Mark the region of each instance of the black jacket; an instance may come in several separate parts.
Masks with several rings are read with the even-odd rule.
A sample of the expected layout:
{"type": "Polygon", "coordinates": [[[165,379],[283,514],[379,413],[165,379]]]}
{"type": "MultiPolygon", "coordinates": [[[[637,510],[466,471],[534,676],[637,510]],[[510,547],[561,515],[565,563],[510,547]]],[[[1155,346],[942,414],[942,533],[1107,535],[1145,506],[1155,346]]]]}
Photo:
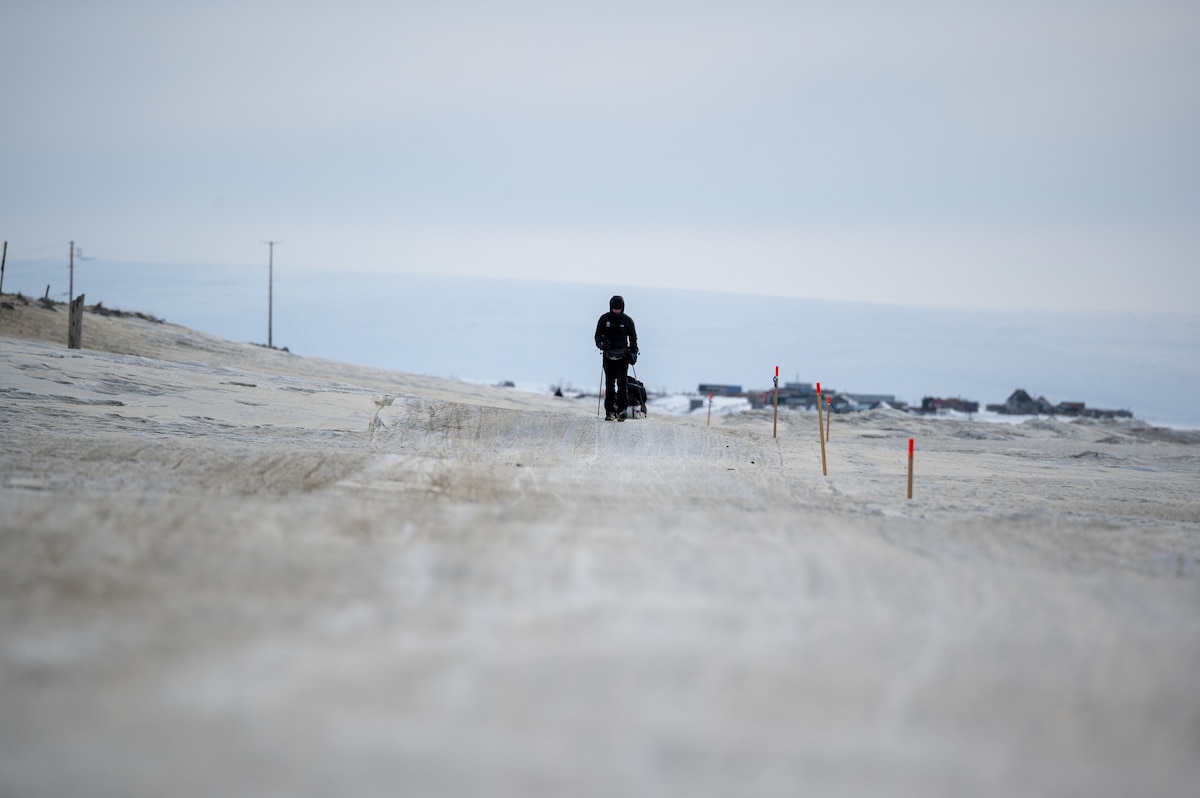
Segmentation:
{"type": "Polygon", "coordinates": [[[599,318],[596,328],[595,341],[597,348],[604,350],[605,354],[611,356],[620,356],[627,353],[638,354],[638,348],[636,328],[633,319],[623,313],[614,313],[610,311],[599,318]]]}

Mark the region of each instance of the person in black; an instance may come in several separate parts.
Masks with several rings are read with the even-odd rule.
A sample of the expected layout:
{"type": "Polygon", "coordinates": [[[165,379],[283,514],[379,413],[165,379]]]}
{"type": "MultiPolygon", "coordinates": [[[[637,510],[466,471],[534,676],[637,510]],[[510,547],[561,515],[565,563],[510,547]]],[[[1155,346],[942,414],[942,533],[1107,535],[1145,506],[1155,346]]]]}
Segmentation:
{"type": "Polygon", "coordinates": [[[599,318],[595,333],[595,344],[603,353],[603,367],[606,383],[605,400],[606,420],[625,421],[629,402],[627,381],[629,366],[636,363],[638,352],[637,334],[633,319],[624,314],[624,299],[617,294],[610,299],[610,310],[599,318]]]}

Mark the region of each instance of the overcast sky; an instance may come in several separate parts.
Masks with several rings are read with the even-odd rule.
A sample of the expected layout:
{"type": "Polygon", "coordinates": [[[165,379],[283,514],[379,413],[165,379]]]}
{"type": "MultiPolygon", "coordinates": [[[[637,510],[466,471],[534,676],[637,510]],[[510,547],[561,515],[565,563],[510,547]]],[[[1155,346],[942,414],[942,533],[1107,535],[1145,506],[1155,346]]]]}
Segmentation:
{"type": "Polygon", "coordinates": [[[0,11],[0,233],[16,256],[76,242],[91,256],[196,263],[266,263],[265,239],[280,240],[275,267],[301,271],[383,271],[499,276],[592,283],[629,293],[640,285],[954,307],[1200,311],[1200,4],[1193,0],[967,0],[727,2],[273,2],[242,0],[195,3],[10,0],[0,11]]]}

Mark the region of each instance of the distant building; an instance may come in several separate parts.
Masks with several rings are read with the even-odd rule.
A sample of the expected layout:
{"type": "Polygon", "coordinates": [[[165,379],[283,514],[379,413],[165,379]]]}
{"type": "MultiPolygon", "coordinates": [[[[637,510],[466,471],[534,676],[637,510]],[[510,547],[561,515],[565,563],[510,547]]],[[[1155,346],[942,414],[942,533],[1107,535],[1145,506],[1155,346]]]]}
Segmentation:
{"type": "MultiPolygon", "coordinates": [[[[779,407],[795,409],[816,407],[816,392],[812,383],[788,382],[779,388],[778,395],[779,407]]],[[[753,407],[773,406],[776,394],[774,387],[767,390],[747,396],[753,407]]]]}
{"type": "Polygon", "coordinates": [[[923,414],[935,414],[940,411],[945,410],[973,414],[979,411],[979,402],[964,400],[960,398],[938,398],[926,396],[922,400],[921,408],[919,412],[923,414]]]}
{"type": "Polygon", "coordinates": [[[846,392],[833,395],[832,405],[835,411],[840,413],[853,412],[858,412],[877,408],[885,404],[894,407],[899,405],[894,395],[872,394],[846,392]]]}
{"type": "Polygon", "coordinates": [[[986,406],[989,411],[1007,415],[1060,415],[1070,417],[1109,418],[1132,418],[1132,412],[1128,410],[1115,410],[1092,408],[1087,408],[1085,403],[1072,401],[1052,404],[1043,395],[1034,400],[1025,390],[1017,389],[1010,396],[1004,404],[990,404],[986,406]]]}
{"type": "MultiPolygon", "coordinates": [[[[906,405],[896,400],[895,395],[873,394],[851,394],[827,389],[822,391],[821,401],[826,403],[837,413],[857,412],[877,408],[884,403],[900,409],[906,409],[906,405]]],[[[817,403],[818,397],[813,383],[789,382],[778,390],[778,404],[782,408],[813,410],[817,403]]],[[[758,393],[747,395],[752,407],[771,407],[775,401],[776,391],[772,388],[758,393]]]]}
{"type": "Polygon", "coordinates": [[[1133,418],[1133,413],[1126,409],[1107,409],[1089,408],[1083,411],[1082,415],[1091,418],[1133,418]]]}
{"type": "Polygon", "coordinates": [[[991,404],[987,406],[987,410],[1007,415],[1027,415],[1052,414],[1054,406],[1042,396],[1035,400],[1024,389],[1016,389],[1008,398],[1004,404],[991,404]]]}
{"type": "Polygon", "coordinates": [[[712,395],[717,396],[739,396],[743,394],[742,387],[738,385],[700,384],[697,391],[704,396],[712,395]]]}

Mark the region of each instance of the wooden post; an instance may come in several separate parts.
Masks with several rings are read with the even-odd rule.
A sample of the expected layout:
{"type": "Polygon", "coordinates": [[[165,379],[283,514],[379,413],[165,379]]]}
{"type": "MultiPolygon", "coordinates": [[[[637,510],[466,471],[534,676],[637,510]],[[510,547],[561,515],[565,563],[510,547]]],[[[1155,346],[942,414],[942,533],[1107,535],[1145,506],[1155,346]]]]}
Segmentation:
{"type": "Polygon", "coordinates": [[[4,270],[6,262],[7,246],[7,241],[4,241],[3,246],[3,254],[0,258],[0,294],[3,294],[2,290],[4,270]]]}
{"type": "Polygon", "coordinates": [[[779,390],[779,367],[776,365],[774,380],[774,410],[773,433],[773,438],[777,437],[778,402],[779,390]]]}
{"type": "Polygon", "coordinates": [[[268,348],[273,349],[273,249],[274,245],[283,242],[273,241],[264,241],[269,247],[269,269],[268,314],[268,348]]]}
{"type": "Polygon", "coordinates": [[[908,482],[907,497],[910,501],[913,496],[913,472],[914,450],[914,439],[910,438],[908,444],[908,482]]]}
{"type": "Polygon", "coordinates": [[[80,296],[72,300],[69,307],[69,316],[68,349],[81,349],[82,339],[83,307],[85,295],[81,294],[80,296]]]}
{"type": "Polygon", "coordinates": [[[711,425],[711,414],[713,399],[713,395],[714,394],[710,393],[708,399],[708,420],[706,425],[711,425]]]}
{"type": "Polygon", "coordinates": [[[827,464],[825,442],[824,422],[822,418],[821,395],[820,383],[818,381],[817,386],[817,404],[819,428],[819,439],[821,447],[821,451],[823,475],[827,477],[827,464]]]}
{"type": "Polygon", "coordinates": [[[73,280],[74,258],[74,242],[70,241],[70,246],[69,263],[70,261],[69,274],[69,300],[73,302],[74,297],[73,292],[73,280]]]}
{"type": "Polygon", "coordinates": [[[274,241],[269,248],[269,297],[268,320],[268,348],[273,348],[273,249],[274,241]]]}

